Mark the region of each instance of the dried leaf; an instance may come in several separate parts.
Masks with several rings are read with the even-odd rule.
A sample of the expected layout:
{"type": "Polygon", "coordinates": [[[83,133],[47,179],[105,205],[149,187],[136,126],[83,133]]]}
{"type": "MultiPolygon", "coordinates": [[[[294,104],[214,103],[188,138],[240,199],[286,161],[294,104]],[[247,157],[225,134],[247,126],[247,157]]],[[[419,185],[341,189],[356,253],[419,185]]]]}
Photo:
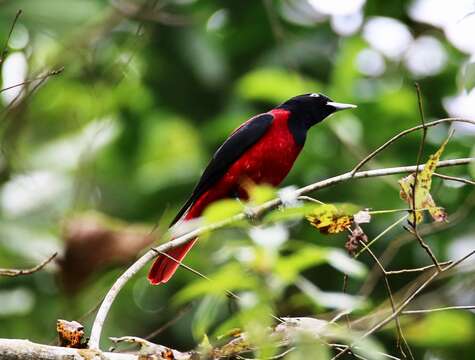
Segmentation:
{"type": "MultiPolygon", "coordinates": [[[[400,195],[401,199],[408,203],[412,210],[415,202],[415,209],[428,209],[434,220],[439,222],[446,220],[447,216],[444,210],[436,206],[436,205],[430,194],[432,179],[433,174],[437,166],[437,164],[450,138],[450,135],[436,152],[430,156],[422,171],[419,172],[417,178],[417,182],[414,187],[415,179],[415,173],[411,174],[399,180],[399,183],[401,188],[400,195]],[[415,199],[413,199],[413,190],[415,187],[415,199]]],[[[423,216],[421,212],[417,210],[414,222],[414,215],[412,212],[409,216],[409,222],[418,224],[422,222],[423,216]]]]}
{"type": "Polygon", "coordinates": [[[321,233],[326,234],[335,234],[344,231],[351,225],[353,221],[353,216],[343,213],[335,205],[329,204],[317,206],[311,214],[307,215],[307,219],[311,225],[317,228],[321,233]]]}
{"type": "Polygon", "coordinates": [[[87,348],[87,342],[83,342],[84,333],[84,329],[83,325],[76,321],[70,321],[59,319],[58,318],[56,328],[59,338],[60,346],[64,347],[75,348],[87,348]]]}
{"type": "Polygon", "coordinates": [[[427,206],[429,212],[433,219],[437,222],[443,222],[447,221],[447,215],[446,211],[442,208],[441,207],[437,207],[430,193],[428,196],[426,200],[426,208],[427,206]]]}
{"type": "Polygon", "coordinates": [[[357,225],[355,229],[352,230],[350,235],[349,235],[346,244],[345,242],[345,247],[350,255],[355,256],[361,242],[366,243],[367,243],[368,239],[368,237],[364,232],[361,227],[357,225]]]}

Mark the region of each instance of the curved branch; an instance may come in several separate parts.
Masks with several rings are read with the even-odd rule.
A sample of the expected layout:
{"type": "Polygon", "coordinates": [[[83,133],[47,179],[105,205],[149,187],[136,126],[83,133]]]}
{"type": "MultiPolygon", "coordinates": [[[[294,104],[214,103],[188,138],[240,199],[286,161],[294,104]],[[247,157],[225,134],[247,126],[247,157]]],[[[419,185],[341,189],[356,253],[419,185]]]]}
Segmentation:
{"type": "MultiPolygon", "coordinates": [[[[99,309],[93,324],[89,345],[93,349],[99,349],[100,339],[102,328],[111,306],[119,292],[132,276],[134,276],[145,264],[157,256],[157,253],[166,252],[183,244],[205,232],[212,231],[245,219],[250,214],[246,213],[241,213],[216,223],[198,228],[161,245],[147,252],[141,257],[118,278],[106,295],[99,309]]],[[[296,190],[293,195],[297,197],[308,193],[317,190],[331,186],[350,180],[355,179],[386,176],[390,175],[414,172],[417,166],[405,166],[390,168],[364,171],[353,174],[351,171],[328,179],[311,184],[296,190]]],[[[281,204],[281,199],[277,198],[254,208],[249,211],[257,217],[281,204]]],[[[468,164],[475,161],[475,158],[464,158],[441,161],[437,164],[437,167],[444,167],[462,165],[468,164]]],[[[420,165],[418,169],[423,169],[424,165],[420,165]]]]}

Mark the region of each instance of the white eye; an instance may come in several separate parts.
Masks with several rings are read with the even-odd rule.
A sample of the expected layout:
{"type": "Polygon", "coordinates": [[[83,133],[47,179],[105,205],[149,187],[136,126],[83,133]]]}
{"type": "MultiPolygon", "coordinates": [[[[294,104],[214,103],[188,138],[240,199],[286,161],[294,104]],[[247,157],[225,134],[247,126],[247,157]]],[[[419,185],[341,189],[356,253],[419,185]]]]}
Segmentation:
{"type": "Polygon", "coordinates": [[[319,97],[321,96],[317,93],[314,93],[310,94],[310,97],[319,97]]]}

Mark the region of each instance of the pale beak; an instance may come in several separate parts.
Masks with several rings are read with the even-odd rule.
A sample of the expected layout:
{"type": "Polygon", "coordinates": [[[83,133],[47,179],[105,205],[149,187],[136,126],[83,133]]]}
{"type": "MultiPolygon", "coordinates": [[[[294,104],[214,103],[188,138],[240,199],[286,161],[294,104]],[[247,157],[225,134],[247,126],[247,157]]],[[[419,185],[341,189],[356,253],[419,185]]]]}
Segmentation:
{"type": "Polygon", "coordinates": [[[358,106],[351,104],[342,103],[332,102],[327,102],[326,106],[327,105],[329,105],[336,109],[335,111],[338,111],[346,109],[356,108],[358,106]]]}

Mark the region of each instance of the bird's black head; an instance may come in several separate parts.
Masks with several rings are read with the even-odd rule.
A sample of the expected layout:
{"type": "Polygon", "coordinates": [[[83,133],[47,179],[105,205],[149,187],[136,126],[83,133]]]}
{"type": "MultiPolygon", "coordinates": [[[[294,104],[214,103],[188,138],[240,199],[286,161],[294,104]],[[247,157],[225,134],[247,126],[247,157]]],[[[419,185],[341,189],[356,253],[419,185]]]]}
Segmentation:
{"type": "Polygon", "coordinates": [[[284,109],[290,111],[289,127],[297,142],[301,144],[305,141],[306,133],[312,126],[320,122],[330,115],[337,111],[357,107],[354,105],[334,102],[324,94],[312,93],[311,94],[307,94],[296,96],[279,105],[278,108],[284,109]]]}

